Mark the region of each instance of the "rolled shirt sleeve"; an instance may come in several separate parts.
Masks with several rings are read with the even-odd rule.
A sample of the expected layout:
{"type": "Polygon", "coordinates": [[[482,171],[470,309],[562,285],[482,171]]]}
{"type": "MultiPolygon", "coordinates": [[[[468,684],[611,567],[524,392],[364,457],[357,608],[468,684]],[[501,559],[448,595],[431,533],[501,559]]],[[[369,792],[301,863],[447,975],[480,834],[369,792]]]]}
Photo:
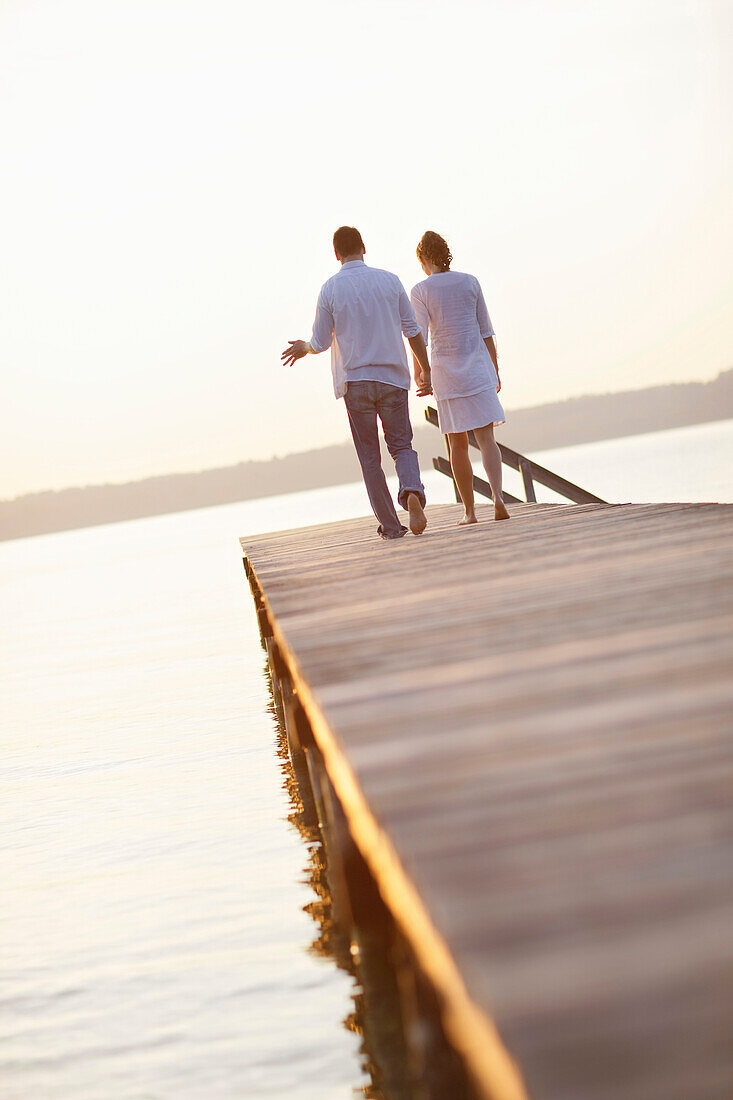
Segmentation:
{"type": "Polygon", "coordinates": [[[324,351],[331,346],[334,333],[334,319],[331,307],[322,288],[319,294],[311,338],[309,342],[312,350],[316,354],[324,351]]]}
{"type": "Polygon", "coordinates": [[[476,311],[481,337],[484,339],[495,335],[483,294],[478,280],[476,280],[477,297],[476,306],[476,311]]]}
{"type": "Polygon", "coordinates": [[[426,345],[428,344],[429,330],[429,316],[427,306],[418,293],[418,285],[411,291],[411,302],[415,316],[417,322],[423,335],[426,345]]]}
{"type": "Polygon", "coordinates": [[[404,335],[409,338],[417,336],[421,331],[421,327],[417,320],[409,299],[405,290],[401,283],[399,283],[399,311],[402,331],[404,335]]]}

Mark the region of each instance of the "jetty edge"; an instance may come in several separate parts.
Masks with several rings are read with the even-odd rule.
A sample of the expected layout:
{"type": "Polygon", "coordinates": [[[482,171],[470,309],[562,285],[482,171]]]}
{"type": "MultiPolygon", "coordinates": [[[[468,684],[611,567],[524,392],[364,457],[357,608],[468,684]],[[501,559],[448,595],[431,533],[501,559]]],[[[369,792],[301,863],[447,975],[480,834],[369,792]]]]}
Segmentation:
{"type": "MultiPolygon", "coordinates": [[[[304,749],[314,797],[325,834],[338,834],[340,822],[333,820],[333,811],[322,794],[323,778],[318,776],[318,766],[310,757],[311,738],[315,741],[350,834],[373,877],[382,898],[409,945],[439,1001],[441,1022],[449,1042],[464,1060],[481,1100],[528,1100],[518,1068],[501,1041],[494,1022],[469,996],[463,979],[440,933],[436,930],[423,901],[406,872],[389,837],[372,812],[338,738],[327,721],[281,629],[250,558],[245,554],[244,563],[257,609],[259,624],[274,684],[281,698],[291,758],[304,749]]],[[[341,881],[336,898],[342,903],[348,888],[341,881]]],[[[331,863],[339,857],[329,844],[331,863]]],[[[337,879],[343,880],[343,865],[336,870],[337,879]]],[[[244,549],[248,540],[241,539],[244,549]]]]}
{"type": "Polygon", "coordinates": [[[271,668],[291,685],[297,738],[314,737],[359,850],[439,998],[446,1034],[464,1059],[481,1097],[718,1097],[731,1067],[723,1014],[725,969],[733,963],[733,824],[722,766],[731,761],[733,582],[733,507],[722,505],[516,505],[509,525],[486,522],[456,533],[454,507],[431,508],[428,534],[392,545],[376,541],[368,519],[241,539],[271,668]],[[708,983],[705,1004],[698,998],[702,978],[708,983]]]}

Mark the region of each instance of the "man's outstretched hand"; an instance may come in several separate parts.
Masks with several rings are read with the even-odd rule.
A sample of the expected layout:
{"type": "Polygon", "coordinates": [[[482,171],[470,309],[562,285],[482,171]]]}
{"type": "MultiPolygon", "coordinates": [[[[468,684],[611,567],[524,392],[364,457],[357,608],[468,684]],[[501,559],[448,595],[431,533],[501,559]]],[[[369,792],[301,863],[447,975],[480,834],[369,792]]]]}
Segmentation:
{"type": "Polygon", "coordinates": [[[291,340],[288,347],[281,353],[281,358],[286,366],[292,366],[294,362],[303,357],[307,354],[307,345],[306,341],[300,340],[291,340]]]}

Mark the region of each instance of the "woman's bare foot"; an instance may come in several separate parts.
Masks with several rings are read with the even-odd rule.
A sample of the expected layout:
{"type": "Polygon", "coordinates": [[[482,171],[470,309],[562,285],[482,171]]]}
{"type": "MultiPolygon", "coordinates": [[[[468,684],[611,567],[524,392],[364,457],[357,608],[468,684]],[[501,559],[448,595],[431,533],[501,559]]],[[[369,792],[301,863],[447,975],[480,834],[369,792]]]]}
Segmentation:
{"type": "Polygon", "coordinates": [[[414,535],[421,535],[427,526],[427,519],[423,507],[416,493],[409,493],[407,500],[407,507],[409,518],[409,523],[410,529],[414,535]]]}
{"type": "Polygon", "coordinates": [[[460,526],[474,524],[478,522],[477,518],[474,511],[466,511],[462,519],[458,520],[456,524],[460,526]]]}
{"type": "Polygon", "coordinates": [[[494,504],[494,520],[506,520],[510,518],[510,515],[503,501],[497,500],[494,504]]]}

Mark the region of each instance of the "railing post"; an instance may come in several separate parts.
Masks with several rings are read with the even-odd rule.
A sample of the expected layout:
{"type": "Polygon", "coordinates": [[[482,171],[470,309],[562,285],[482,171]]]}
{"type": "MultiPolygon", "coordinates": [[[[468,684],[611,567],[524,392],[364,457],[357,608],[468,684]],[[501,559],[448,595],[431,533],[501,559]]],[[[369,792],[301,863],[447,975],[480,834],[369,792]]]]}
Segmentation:
{"type": "MultiPolygon", "coordinates": [[[[445,448],[449,463],[451,459],[449,436],[445,433],[444,438],[445,448]]],[[[461,503],[461,498],[455,479],[451,474],[452,478],[455,498],[456,502],[461,503]]]]}
{"type": "Polygon", "coordinates": [[[527,502],[536,503],[536,497],[531,468],[530,464],[523,459],[520,459],[519,464],[527,502]]]}

